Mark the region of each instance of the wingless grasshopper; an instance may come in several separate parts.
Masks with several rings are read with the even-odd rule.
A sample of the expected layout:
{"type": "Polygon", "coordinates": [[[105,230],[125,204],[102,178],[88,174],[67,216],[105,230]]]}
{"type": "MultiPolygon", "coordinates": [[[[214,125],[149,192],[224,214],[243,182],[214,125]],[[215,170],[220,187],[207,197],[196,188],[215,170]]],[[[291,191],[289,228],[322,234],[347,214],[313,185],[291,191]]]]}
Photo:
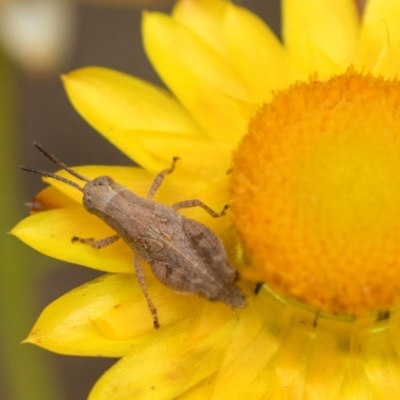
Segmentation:
{"type": "Polygon", "coordinates": [[[72,242],[78,241],[99,249],[109,245],[122,238],[133,251],[136,275],[153,317],[154,329],[160,326],[156,309],[148,293],[140,263],[140,257],[149,264],[154,275],[167,287],[178,292],[198,294],[212,301],[220,301],[233,308],[245,307],[244,294],[234,283],[238,275],[229,263],[223,246],[220,240],[209,228],[194,220],[182,216],[177,210],[190,207],[201,207],[214,218],[224,216],[227,206],[218,213],[199,200],[186,200],[168,207],[151,199],[162,183],[166,174],[173,172],[178,158],[174,158],[171,167],[160,172],[153,181],[146,198],[140,197],[116,182],[110,176],[103,176],[90,180],[75,171],[42,148],[39,144],[35,143],[36,148],[52,161],[73,176],[86,183],[81,187],[74,182],[53,173],[23,166],[21,169],[60,181],[75,188],[83,193],[83,206],[89,212],[94,214],[115,230],[116,234],[100,240],[73,237],[72,242]]]}

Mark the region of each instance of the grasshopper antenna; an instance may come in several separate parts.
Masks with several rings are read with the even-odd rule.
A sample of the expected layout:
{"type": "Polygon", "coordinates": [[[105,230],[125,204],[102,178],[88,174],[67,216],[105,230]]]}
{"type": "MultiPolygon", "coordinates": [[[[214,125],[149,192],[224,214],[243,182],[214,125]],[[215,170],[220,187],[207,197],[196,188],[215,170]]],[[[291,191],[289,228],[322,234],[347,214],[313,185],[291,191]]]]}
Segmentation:
{"type": "Polygon", "coordinates": [[[47,152],[41,145],[36,142],[34,142],[35,147],[54,163],[59,166],[63,169],[65,170],[73,176],[80,180],[87,182],[90,180],[75,171],[64,163],[58,159],[53,155],[47,152]]]}
{"type": "MultiPolygon", "coordinates": [[[[54,163],[66,171],[73,176],[82,181],[89,182],[90,180],[86,178],[69,167],[58,159],[53,155],[47,152],[42,146],[35,142],[34,143],[35,147],[54,163]]],[[[79,185],[74,182],[60,176],[56,174],[46,171],[24,166],[19,166],[22,170],[38,174],[42,176],[51,178],[60,181],[73,187],[82,192],[84,191],[79,185]]]]}

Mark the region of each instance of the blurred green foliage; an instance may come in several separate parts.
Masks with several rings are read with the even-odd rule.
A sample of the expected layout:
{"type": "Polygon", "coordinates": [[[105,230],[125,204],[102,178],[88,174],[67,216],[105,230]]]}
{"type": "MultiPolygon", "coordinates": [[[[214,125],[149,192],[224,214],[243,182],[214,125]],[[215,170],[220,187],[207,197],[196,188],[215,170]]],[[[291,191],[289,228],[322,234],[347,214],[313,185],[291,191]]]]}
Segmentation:
{"type": "Polygon", "coordinates": [[[42,261],[35,262],[35,256],[31,250],[7,233],[21,218],[20,212],[23,195],[21,174],[18,168],[20,138],[18,134],[18,110],[16,81],[13,70],[4,55],[0,53],[0,182],[1,186],[0,195],[0,352],[0,397],[4,400],[61,400],[62,396],[57,384],[57,379],[43,350],[27,345],[22,345],[21,341],[26,337],[32,327],[37,315],[33,315],[34,306],[36,298],[34,288],[39,275],[44,272],[45,266],[39,265],[42,261]]]}

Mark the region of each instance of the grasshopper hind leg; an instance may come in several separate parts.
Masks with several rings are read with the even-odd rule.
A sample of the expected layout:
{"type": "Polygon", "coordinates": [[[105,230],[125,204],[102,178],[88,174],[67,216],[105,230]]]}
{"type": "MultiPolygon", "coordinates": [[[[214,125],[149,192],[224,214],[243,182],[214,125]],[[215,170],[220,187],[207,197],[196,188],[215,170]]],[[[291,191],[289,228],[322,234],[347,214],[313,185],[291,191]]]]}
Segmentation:
{"type": "Polygon", "coordinates": [[[158,319],[157,311],[150,297],[146,287],[145,278],[140,264],[140,260],[139,256],[135,254],[134,258],[134,262],[136,274],[137,279],[140,285],[142,290],[153,318],[153,324],[155,329],[159,329],[160,325],[158,319]]]}

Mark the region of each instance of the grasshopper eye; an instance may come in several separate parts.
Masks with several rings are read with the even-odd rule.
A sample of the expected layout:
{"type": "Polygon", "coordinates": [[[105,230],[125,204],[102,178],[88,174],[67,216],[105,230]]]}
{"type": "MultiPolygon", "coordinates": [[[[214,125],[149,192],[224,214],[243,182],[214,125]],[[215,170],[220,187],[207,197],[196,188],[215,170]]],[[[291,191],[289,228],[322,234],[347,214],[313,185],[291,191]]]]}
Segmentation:
{"type": "Polygon", "coordinates": [[[83,204],[84,208],[88,211],[91,211],[94,207],[91,195],[87,193],[85,193],[83,197],[83,204]]]}

